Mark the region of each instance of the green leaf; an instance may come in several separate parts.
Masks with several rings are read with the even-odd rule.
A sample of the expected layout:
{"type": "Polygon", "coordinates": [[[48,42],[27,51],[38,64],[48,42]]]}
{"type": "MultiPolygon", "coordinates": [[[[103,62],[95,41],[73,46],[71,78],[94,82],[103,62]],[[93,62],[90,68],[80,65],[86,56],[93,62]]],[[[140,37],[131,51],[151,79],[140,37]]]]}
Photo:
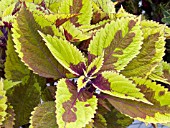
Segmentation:
{"type": "MultiPolygon", "coordinates": [[[[33,3],[32,2],[36,4],[42,4],[40,3],[44,0],[24,0],[24,1],[29,2],[33,3]]],[[[45,1],[46,1],[47,0],[45,0],[45,1]]]]}
{"type": "Polygon", "coordinates": [[[50,35],[45,35],[39,31],[40,35],[42,36],[44,41],[45,41],[47,46],[53,55],[62,66],[63,66],[72,73],[76,75],[82,75],[83,73],[83,68],[85,71],[85,58],[81,52],[72,44],[71,44],[67,41],[57,37],[53,37],[50,35]]]}
{"type": "Polygon", "coordinates": [[[167,24],[170,24],[170,10],[166,10],[166,9],[162,7],[162,9],[164,17],[160,20],[163,20],[161,21],[167,24]]]}
{"type": "Polygon", "coordinates": [[[103,115],[99,114],[96,114],[94,120],[94,128],[107,128],[105,127],[109,128],[107,126],[107,124],[106,120],[103,115]]]}
{"type": "Polygon", "coordinates": [[[15,16],[11,15],[10,15],[3,17],[1,22],[0,20],[0,25],[3,26],[4,26],[4,22],[11,23],[15,22],[14,21],[15,16]]]}
{"type": "Polygon", "coordinates": [[[38,86],[41,86],[45,84],[45,83],[42,82],[42,78],[41,78],[36,75],[32,73],[31,72],[30,76],[25,76],[29,78],[25,78],[25,82],[23,82],[14,88],[10,89],[7,94],[8,98],[9,103],[10,102],[14,109],[16,116],[15,124],[15,128],[19,128],[18,127],[29,123],[29,118],[31,115],[32,110],[33,112],[33,108],[37,106],[40,102],[40,93],[41,95],[39,88],[38,90],[38,86]]]}
{"type": "Polygon", "coordinates": [[[2,15],[2,17],[9,16],[7,15],[12,15],[13,9],[14,11],[15,5],[17,3],[14,3],[12,4],[4,10],[4,11],[2,15]]]}
{"type": "Polygon", "coordinates": [[[93,120],[83,128],[94,128],[93,122],[95,122],[93,120]]]}
{"type": "Polygon", "coordinates": [[[125,11],[122,5],[121,7],[116,14],[116,18],[127,17],[137,18],[136,17],[136,16],[125,11]]]}
{"type": "MultiPolygon", "coordinates": [[[[132,125],[133,119],[130,118],[121,113],[114,108],[112,106],[110,109],[112,110],[108,111],[105,115],[104,113],[104,117],[105,119],[107,124],[107,128],[123,128],[128,127],[131,123],[132,125]]],[[[103,128],[105,128],[104,126],[103,128]]]]}
{"type": "Polygon", "coordinates": [[[92,4],[93,8],[93,12],[92,23],[94,24],[98,23],[103,20],[108,19],[109,19],[108,13],[105,12],[97,5],[98,4],[93,1],[92,4]]]}
{"type": "Polygon", "coordinates": [[[66,38],[69,42],[78,42],[89,39],[90,37],[91,36],[87,33],[83,33],[83,31],[77,27],[84,25],[90,25],[92,14],[92,9],[91,0],[63,0],[59,9],[58,13],[65,14],[74,14],[79,15],[71,18],[70,17],[70,21],[63,24],[63,32],[66,38]]]}
{"type": "Polygon", "coordinates": [[[7,50],[6,52],[7,56],[5,64],[5,77],[7,78],[4,82],[4,89],[5,87],[7,91],[8,90],[9,101],[14,105],[14,109],[16,113],[16,119],[17,119],[16,123],[16,127],[24,124],[28,123],[29,119],[30,113],[37,104],[39,103],[40,99],[40,93],[37,86],[39,86],[38,82],[40,82],[41,87],[46,84],[39,81],[41,80],[35,80],[38,78],[33,78],[36,76],[31,76],[31,79],[30,76],[31,75],[32,75],[28,68],[22,63],[14,49],[14,44],[11,38],[11,34],[9,33],[7,46],[7,50]],[[21,81],[23,82],[18,85],[19,82],[11,82],[14,81],[21,81]],[[15,88],[13,88],[9,90],[9,88],[13,87],[15,84],[15,88]],[[23,111],[23,114],[19,114],[22,113],[23,111]],[[32,77],[33,80],[31,80],[32,77]]]}
{"type": "Polygon", "coordinates": [[[11,32],[9,32],[8,35],[7,47],[6,54],[7,55],[5,65],[5,76],[8,80],[17,81],[21,81],[23,77],[27,76],[30,72],[29,70],[20,59],[15,51],[14,44],[13,40],[12,42],[11,32]]]}
{"type": "Polygon", "coordinates": [[[90,34],[88,33],[86,33],[84,32],[73,24],[69,22],[67,22],[62,25],[63,27],[63,34],[64,34],[66,39],[70,42],[74,42],[72,43],[78,42],[89,39],[90,38],[90,34]]]}
{"type": "Polygon", "coordinates": [[[162,82],[166,84],[169,84],[170,86],[170,76],[169,78],[170,72],[170,64],[169,64],[166,62],[162,61],[155,69],[149,76],[150,79],[156,81],[162,82]]]}
{"type": "MultiPolygon", "coordinates": [[[[32,8],[34,7],[31,7],[36,5],[29,4],[30,8],[29,6],[29,11],[30,9],[32,13],[33,11],[33,15],[36,22],[43,28],[49,26],[51,27],[55,35],[63,38],[64,39],[65,39],[64,35],[65,34],[61,32],[63,31],[60,26],[67,21],[71,18],[77,16],[77,14],[62,14],[58,13],[54,14],[46,14],[43,12],[35,9],[37,8],[35,6],[33,10],[32,8]],[[60,30],[59,28],[60,27],[60,30]]],[[[76,35],[78,31],[80,34],[81,34],[83,33],[79,31],[74,28],[73,30],[76,35]],[[76,33],[75,30],[77,31],[76,33]]],[[[70,31],[70,28],[69,29],[70,31]]]]}
{"type": "MultiPolygon", "coordinates": [[[[11,12],[12,5],[13,3],[19,1],[17,0],[1,0],[0,3],[0,16],[1,18],[4,12],[5,15],[7,11],[8,12],[11,12]]],[[[10,13],[7,13],[8,14],[10,13]]]]}
{"type": "Polygon", "coordinates": [[[56,98],[56,110],[57,116],[56,114],[57,119],[57,123],[61,128],[65,127],[66,128],[81,128],[86,126],[91,120],[96,112],[97,106],[97,98],[87,91],[85,90],[83,90],[78,93],[76,87],[72,81],[65,79],[61,79],[58,83],[57,87],[56,98]]]}
{"type": "Polygon", "coordinates": [[[162,64],[163,70],[162,68],[163,74],[162,73],[163,77],[164,78],[166,79],[169,84],[170,82],[170,64],[166,62],[162,62],[162,64]]]}
{"type": "Polygon", "coordinates": [[[9,104],[7,110],[6,109],[7,114],[5,118],[5,121],[3,123],[3,127],[1,128],[13,128],[13,127],[15,123],[14,124],[15,119],[15,115],[13,107],[9,104]]]}
{"type": "Polygon", "coordinates": [[[56,86],[47,86],[42,90],[41,94],[42,92],[42,96],[41,97],[44,102],[47,101],[54,101],[55,99],[56,86]]]}
{"type": "Polygon", "coordinates": [[[123,69],[139,52],[140,47],[141,49],[142,39],[142,33],[140,25],[139,26],[140,22],[139,19],[126,18],[122,18],[120,19],[115,20],[117,21],[112,21],[111,23],[106,25],[104,29],[102,29],[98,32],[96,34],[93,39],[90,43],[88,50],[90,54],[89,55],[89,60],[92,60],[95,56],[99,56],[104,53],[104,61],[101,71],[112,70],[117,70],[119,71],[123,69]]]}
{"type": "Polygon", "coordinates": [[[30,119],[30,124],[29,128],[58,128],[58,124],[57,126],[55,115],[56,115],[55,112],[55,104],[52,100],[51,102],[43,102],[45,103],[38,105],[35,109],[34,107],[34,111],[31,113],[32,115],[30,119]]]}
{"type": "Polygon", "coordinates": [[[55,78],[57,79],[62,77],[65,76],[65,71],[64,69],[57,61],[52,55],[48,49],[45,45],[45,43],[42,39],[37,30],[40,30],[45,33],[51,32],[52,31],[48,28],[47,28],[43,30],[41,28],[35,21],[33,15],[23,7],[19,13],[19,15],[17,16],[15,24],[13,26],[13,30],[12,28],[13,34],[13,40],[15,44],[16,51],[18,52],[19,56],[26,65],[33,71],[41,76],[48,78],[55,78]]]}
{"type": "Polygon", "coordinates": [[[93,0],[93,2],[95,2],[100,9],[104,12],[109,14],[110,13],[115,13],[115,7],[114,3],[110,0],[93,0]]]}
{"type": "MultiPolygon", "coordinates": [[[[51,4],[55,3],[60,2],[60,0],[44,0],[44,2],[45,2],[47,7],[49,7],[51,4]]],[[[41,0],[41,1],[42,1],[43,0],[41,0]]]]}
{"type": "Polygon", "coordinates": [[[92,82],[94,86],[102,92],[113,96],[125,99],[130,99],[138,101],[141,101],[145,103],[152,104],[152,103],[148,101],[136,86],[136,85],[132,83],[132,81],[126,78],[122,75],[114,72],[108,71],[104,72],[102,72],[102,74],[97,75],[97,77],[92,82]]]}
{"type": "Polygon", "coordinates": [[[165,31],[165,37],[166,39],[170,39],[170,28],[166,26],[165,31]]]}
{"type": "Polygon", "coordinates": [[[137,86],[145,96],[145,98],[152,102],[153,104],[157,104],[157,103],[161,105],[159,106],[165,106],[170,104],[170,100],[169,102],[168,97],[170,97],[170,92],[168,92],[168,89],[158,84],[155,83],[157,82],[151,82],[150,80],[146,80],[141,78],[136,78],[137,77],[133,78],[133,79],[137,85],[137,86]]]}
{"type": "Polygon", "coordinates": [[[4,26],[4,22],[10,23],[13,22],[13,21],[15,17],[16,16],[12,15],[12,13],[14,9],[17,2],[17,0],[1,0],[0,3],[0,19],[1,17],[0,24],[2,26],[4,26]]]}
{"type": "Polygon", "coordinates": [[[55,24],[56,27],[58,27],[67,21],[71,18],[77,16],[74,14],[58,14],[60,13],[52,14],[46,14],[41,11],[37,10],[32,10],[35,21],[39,24],[42,28],[47,26],[51,26],[55,24]]]}
{"type": "Polygon", "coordinates": [[[7,103],[6,91],[4,89],[4,85],[3,80],[1,77],[0,84],[0,125],[2,125],[4,120],[5,120],[5,116],[7,115],[6,111],[7,107],[6,101],[7,103]]]}
{"type": "Polygon", "coordinates": [[[134,78],[134,80],[140,90],[140,92],[144,94],[146,99],[152,103],[154,104],[152,105],[146,104],[142,102],[134,101],[126,99],[127,100],[114,97],[107,97],[108,101],[118,110],[122,113],[129,116],[134,119],[135,119],[148,123],[155,123],[153,124],[160,123],[167,123],[169,122],[170,114],[170,103],[169,99],[170,95],[170,92],[162,86],[153,82],[149,81],[151,80],[146,80],[139,78],[134,78]]]}
{"type": "Polygon", "coordinates": [[[159,25],[159,24],[155,22],[142,21],[141,23],[142,27],[142,30],[144,34],[144,40],[142,45],[142,49],[141,49],[139,54],[128,64],[122,72],[122,74],[128,77],[136,77],[134,76],[143,77],[147,77],[158,65],[162,60],[162,58],[164,55],[165,48],[163,47],[165,46],[164,29],[166,27],[160,26],[159,25]]]}
{"type": "Polygon", "coordinates": [[[10,81],[6,79],[6,80],[3,81],[4,85],[4,90],[7,91],[11,88],[17,85],[23,81],[14,82],[10,81]]]}
{"type": "Polygon", "coordinates": [[[53,12],[58,13],[59,7],[60,9],[61,3],[63,1],[59,0],[55,0],[55,2],[54,0],[52,4],[51,2],[48,8],[53,12]]]}
{"type": "Polygon", "coordinates": [[[61,3],[61,5],[59,9],[58,13],[69,14],[81,14],[77,16],[79,17],[74,17],[70,19],[70,22],[74,24],[77,27],[83,25],[90,25],[90,23],[92,15],[92,7],[91,0],[63,0],[61,3]]]}

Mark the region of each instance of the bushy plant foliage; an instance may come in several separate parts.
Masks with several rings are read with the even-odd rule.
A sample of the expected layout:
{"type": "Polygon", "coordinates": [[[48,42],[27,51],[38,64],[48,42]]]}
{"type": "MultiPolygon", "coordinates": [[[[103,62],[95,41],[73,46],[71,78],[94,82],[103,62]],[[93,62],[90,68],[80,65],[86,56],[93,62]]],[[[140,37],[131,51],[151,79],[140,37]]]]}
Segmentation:
{"type": "Polygon", "coordinates": [[[123,128],[127,126],[135,119],[153,124],[170,122],[170,92],[160,83],[170,84],[170,65],[162,60],[165,50],[165,39],[170,38],[170,30],[166,25],[143,19],[142,16],[136,16],[125,11],[122,6],[117,12],[115,9],[116,4],[109,0],[27,0],[23,1],[11,0],[0,0],[0,14],[1,20],[0,25],[7,30],[7,44],[5,68],[5,80],[1,79],[0,84],[0,125],[6,128],[27,125],[31,128],[91,128],[123,128]]]}

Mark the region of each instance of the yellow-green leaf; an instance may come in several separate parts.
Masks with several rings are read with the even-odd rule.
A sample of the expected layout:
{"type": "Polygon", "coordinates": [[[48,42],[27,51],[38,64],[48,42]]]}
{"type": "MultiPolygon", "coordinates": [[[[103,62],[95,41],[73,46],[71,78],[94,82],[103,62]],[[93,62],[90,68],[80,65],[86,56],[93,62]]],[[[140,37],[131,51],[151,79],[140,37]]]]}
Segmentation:
{"type": "Polygon", "coordinates": [[[1,77],[0,84],[0,125],[2,125],[4,120],[5,120],[5,116],[7,115],[6,108],[7,110],[7,106],[6,101],[7,103],[6,91],[4,89],[4,83],[2,78],[1,77]]]}
{"type": "Polygon", "coordinates": [[[15,45],[16,51],[23,62],[33,71],[41,76],[48,78],[55,78],[57,79],[62,77],[65,76],[65,72],[64,68],[60,65],[50,52],[46,46],[44,41],[43,41],[41,36],[39,35],[38,30],[40,30],[45,33],[49,33],[53,34],[51,28],[47,28],[41,29],[41,28],[35,21],[32,13],[25,8],[23,7],[22,6],[21,10],[18,15],[14,24],[13,25],[13,30],[12,28],[13,35],[12,35],[15,45]]]}
{"type": "Polygon", "coordinates": [[[83,74],[83,70],[85,70],[85,58],[81,52],[72,44],[66,40],[64,40],[60,38],[53,36],[55,37],[53,37],[49,35],[45,35],[39,31],[40,35],[42,36],[44,41],[45,41],[47,46],[53,55],[59,63],[72,73],[76,75],[81,75],[83,74]]]}
{"type": "Polygon", "coordinates": [[[140,18],[135,19],[129,18],[122,18],[120,19],[115,20],[117,21],[113,21],[109,24],[108,24],[102,29],[98,32],[96,34],[91,41],[88,49],[89,53],[89,59],[91,60],[97,56],[99,56],[104,53],[104,61],[101,71],[110,70],[116,70],[120,71],[121,70],[138,54],[141,47],[142,42],[143,38],[142,37],[142,33],[140,25],[140,18]]]}
{"type": "Polygon", "coordinates": [[[152,104],[152,102],[149,102],[140,91],[132,81],[124,77],[124,76],[114,72],[108,71],[106,72],[102,72],[102,73],[97,75],[97,76],[92,82],[94,86],[102,92],[113,96],[125,99],[129,99],[139,101],[141,101],[145,103],[152,104]]]}
{"type": "Polygon", "coordinates": [[[61,5],[59,9],[58,13],[71,14],[81,14],[77,16],[79,17],[74,17],[70,19],[70,22],[74,24],[77,27],[83,25],[90,25],[90,23],[92,15],[92,7],[91,0],[63,0],[61,3],[61,5]]]}
{"type": "Polygon", "coordinates": [[[143,34],[144,40],[142,45],[142,49],[141,49],[139,54],[128,64],[122,72],[122,74],[128,77],[136,77],[134,76],[143,77],[147,77],[158,65],[162,60],[162,58],[164,55],[165,47],[164,49],[165,44],[164,31],[165,27],[159,25],[158,23],[154,22],[142,21],[141,24],[144,35],[143,34]]]}

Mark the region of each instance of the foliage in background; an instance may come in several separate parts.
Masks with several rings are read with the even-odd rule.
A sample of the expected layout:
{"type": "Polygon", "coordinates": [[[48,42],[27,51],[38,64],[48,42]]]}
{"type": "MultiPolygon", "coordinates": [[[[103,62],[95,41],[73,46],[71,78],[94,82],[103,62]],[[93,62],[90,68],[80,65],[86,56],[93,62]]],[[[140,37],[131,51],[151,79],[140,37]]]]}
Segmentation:
{"type": "MultiPolygon", "coordinates": [[[[2,50],[1,54],[2,66],[1,65],[2,76],[5,80],[1,79],[0,86],[0,116],[0,125],[6,128],[13,127],[17,128],[20,126],[34,128],[50,127],[53,128],[71,128],[75,127],[82,128],[115,128],[123,128],[129,125],[135,119],[156,125],[158,123],[170,123],[170,93],[164,85],[170,86],[170,65],[163,61],[165,49],[166,39],[170,38],[170,28],[164,24],[160,24],[151,20],[146,20],[141,16],[134,15],[125,11],[124,8],[117,5],[109,0],[30,0],[21,1],[13,0],[0,0],[1,34],[1,44],[2,50]]],[[[135,2],[126,1],[126,4],[132,4],[132,10],[128,9],[135,14],[140,14],[141,10],[135,10],[135,6],[139,3],[135,2]]]]}
{"type": "MultiPolygon", "coordinates": [[[[147,19],[156,21],[160,23],[166,23],[169,27],[170,23],[170,18],[169,20],[170,13],[169,7],[170,9],[170,1],[168,0],[112,0],[113,2],[117,1],[119,2],[117,6],[115,7],[120,8],[120,6],[123,6],[127,12],[137,15],[139,15],[141,14],[147,19]]],[[[170,39],[166,40],[166,49],[164,59],[165,61],[170,62],[170,40],[168,40],[170,39]]]]}

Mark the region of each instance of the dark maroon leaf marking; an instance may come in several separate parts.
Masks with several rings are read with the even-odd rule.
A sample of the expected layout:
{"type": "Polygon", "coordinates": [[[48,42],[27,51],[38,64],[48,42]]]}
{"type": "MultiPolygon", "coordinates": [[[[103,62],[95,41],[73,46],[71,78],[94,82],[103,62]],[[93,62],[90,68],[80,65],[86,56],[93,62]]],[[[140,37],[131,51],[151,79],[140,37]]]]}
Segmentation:
{"type": "MultiPolygon", "coordinates": [[[[77,116],[76,116],[75,112],[74,112],[71,110],[72,106],[72,101],[68,101],[63,103],[63,107],[65,110],[64,114],[62,115],[63,121],[70,123],[71,122],[75,122],[77,120],[77,116]]],[[[73,107],[73,110],[75,110],[77,109],[73,107]]]]}
{"type": "Polygon", "coordinates": [[[130,20],[129,23],[128,27],[130,31],[136,24],[136,21],[132,20],[130,20]]]}
{"type": "Polygon", "coordinates": [[[64,34],[66,38],[67,41],[72,42],[78,42],[80,40],[78,39],[74,39],[73,36],[69,33],[68,32],[68,31],[64,29],[64,34]]]}
{"type": "Polygon", "coordinates": [[[68,31],[64,29],[64,34],[66,38],[66,40],[70,41],[70,40],[74,39],[73,38],[71,34],[67,32],[68,31]]]}
{"type": "Polygon", "coordinates": [[[90,80],[89,84],[88,82],[86,86],[89,87],[88,90],[90,93],[96,92],[95,91],[96,89],[93,85],[92,87],[92,82],[90,80]]]}
{"type": "Polygon", "coordinates": [[[66,80],[66,83],[70,93],[72,94],[72,98],[71,96],[70,100],[67,101],[62,104],[64,109],[65,109],[65,111],[62,117],[63,121],[70,123],[71,122],[75,122],[77,119],[75,112],[77,110],[74,106],[76,102],[77,97],[78,93],[77,95],[77,89],[73,82],[69,80],[66,80]]]}
{"type": "Polygon", "coordinates": [[[90,65],[90,63],[97,57],[95,55],[88,53],[88,65],[90,65]]]}
{"type": "Polygon", "coordinates": [[[57,19],[56,22],[55,26],[56,24],[56,28],[57,27],[61,26],[62,24],[69,20],[69,19],[77,16],[77,14],[74,15],[69,17],[68,15],[68,18],[63,18],[65,19],[60,18],[62,19],[57,19]]]}
{"type": "Polygon", "coordinates": [[[70,99],[70,100],[67,101],[62,104],[62,105],[65,110],[64,114],[62,116],[63,121],[70,123],[70,122],[74,122],[78,119],[77,118],[76,114],[77,108],[75,107],[77,100],[84,102],[85,102],[89,99],[92,98],[93,94],[84,89],[79,91],[78,93],[77,91],[77,87],[74,82],[70,80],[66,80],[67,88],[68,86],[69,91],[72,95],[70,99]]]}
{"type": "MultiPolygon", "coordinates": [[[[160,106],[160,102],[155,99],[155,90],[154,92],[151,88],[145,87],[147,86],[143,84],[141,85],[137,85],[137,88],[139,88],[141,93],[143,93],[145,98],[151,102],[152,103],[160,106]]],[[[165,92],[163,91],[159,93],[161,97],[163,95],[164,95],[165,92]]]]}
{"type": "Polygon", "coordinates": [[[95,12],[93,16],[92,23],[93,24],[95,24],[102,20],[101,15],[100,13],[96,12],[95,12]]]}
{"type": "Polygon", "coordinates": [[[88,73],[87,75],[90,76],[94,73],[97,68],[95,65],[88,73]]]}
{"type": "Polygon", "coordinates": [[[94,94],[86,90],[82,90],[79,95],[78,97],[79,101],[81,101],[85,102],[89,99],[92,98],[93,95],[94,94]]]}
{"type": "Polygon", "coordinates": [[[160,91],[159,94],[159,96],[163,96],[165,93],[165,91],[160,91]]]}
{"type": "Polygon", "coordinates": [[[55,23],[56,27],[58,27],[68,20],[67,18],[63,19],[57,19],[56,21],[56,25],[55,23]]]}
{"type": "Polygon", "coordinates": [[[100,22],[100,21],[109,19],[108,13],[107,15],[105,12],[105,17],[104,15],[103,17],[104,11],[102,15],[101,12],[97,11],[95,12],[94,12],[92,20],[92,24],[95,24],[100,22]]]}
{"type": "Polygon", "coordinates": [[[104,63],[101,69],[101,72],[105,70],[106,71],[115,70],[114,66],[112,65],[118,61],[118,58],[113,56],[113,54],[117,54],[122,55],[123,53],[123,51],[122,50],[129,46],[133,40],[133,37],[135,37],[135,33],[127,33],[123,38],[122,33],[122,31],[120,30],[118,30],[115,35],[110,45],[110,46],[105,49],[104,62],[104,63]],[[118,51],[116,51],[114,50],[117,48],[122,49],[118,51]]]}
{"type": "MultiPolygon", "coordinates": [[[[79,44],[78,48],[82,51],[87,53],[87,49],[88,49],[90,42],[92,39],[92,37],[88,38],[90,39],[84,40],[79,44]]],[[[93,36],[93,35],[92,34],[92,36],[93,36]]]]}
{"type": "Polygon", "coordinates": [[[66,83],[71,94],[72,93],[74,95],[78,94],[77,93],[77,89],[75,84],[74,81],[68,80],[66,80],[66,83]]]}
{"type": "MultiPolygon", "coordinates": [[[[163,70],[163,76],[168,80],[166,81],[170,82],[170,78],[169,71],[167,70],[163,70]]],[[[168,89],[169,89],[169,88],[168,87],[168,89]]]]}
{"type": "Polygon", "coordinates": [[[76,65],[70,64],[70,68],[75,72],[79,75],[77,76],[80,76],[84,74],[83,70],[86,70],[86,67],[84,62],[80,62],[80,63],[76,65]]]}
{"type": "Polygon", "coordinates": [[[89,107],[91,105],[89,104],[85,104],[85,107],[89,107]]]}
{"type": "Polygon", "coordinates": [[[152,66],[157,64],[159,62],[153,61],[152,63],[152,58],[155,56],[156,52],[155,44],[159,39],[160,34],[159,33],[155,33],[155,34],[150,35],[145,39],[144,40],[142,46],[142,48],[136,58],[133,59],[128,65],[121,73],[126,76],[127,76],[128,78],[130,73],[130,77],[136,76],[137,74],[135,73],[138,73],[138,77],[146,77],[146,72],[148,72],[151,68],[152,70],[152,66]],[[142,67],[144,68],[139,68],[142,67]],[[135,66],[134,64],[135,62],[135,66]],[[139,73],[140,71],[140,75],[139,73]]]}
{"type": "Polygon", "coordinates": [[[73,110],[75,113],[77,110],[77,108],[74,107],[73,110]]]}
{"type": "Polygon", "coordinates": [[[125,96],[128,96],[128,94],[125,94],[125,96]]]}
{"type": "Polygon", "coordinates": [[[105,78],[101,75],[103,74],[98,74],[100,75],[97,75],[96,79],[95,79],[91,82],[100,89],[105,90],[111,91],[109,90],[111,90],[109,81],[105,78]]]}
{"type": "MultiPolygon", "coordinates": [[[[73,6],[70,6],[70,13],[73,14],[79,14],[81,9],[82,9],[83,4],[82,6],[82,0],[73,0],[73,6]]],[[[81,25],[78,23],[78,17],[74,17],[70,18],[70,21],[77,27],[81,25]]]]}

